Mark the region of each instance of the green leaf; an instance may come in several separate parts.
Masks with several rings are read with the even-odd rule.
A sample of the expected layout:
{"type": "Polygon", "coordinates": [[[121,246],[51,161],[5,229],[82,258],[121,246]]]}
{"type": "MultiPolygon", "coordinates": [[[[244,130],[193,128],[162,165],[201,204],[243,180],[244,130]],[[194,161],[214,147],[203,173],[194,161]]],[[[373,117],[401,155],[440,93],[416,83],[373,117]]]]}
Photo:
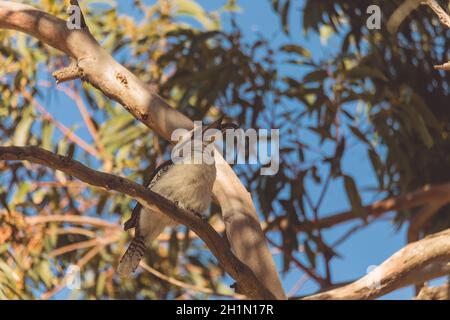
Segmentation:
{"type": "Polygon", "coordinates": [[[389,81],[387,78],[380,70],[366,66],[357,66],[345,72],[345,75],[350,79],[357,79],[370,78],[377,79],[385,81],[389,81]]]}
{"type": "Polygon", "coordinates": [[[355,183],[352,177],[345,175],[344,176],[344,182],[347,195],[349,201],[352,207],[353,212],[358,216],[362,218],[366,218],[367,216],[367,211],[362,204],[361,198],[358,191],[355,183]]]}
{"type": "Polygon", "coordinates": [[[405,110],[404,117],[404,121],[409,121],[411,126],[414,131],[418,133],[420,138],[425,145],[429,149],[434,145],[434,141],[432,137],[424,120],[417,110],[410,104],[405,104],[407,105],[402,105],[402,109],[405,110]]]}
{"type": "Polygon", "coordinates": [[[26,195],[28,194],[29,188],[30,186],[28,182],[22,182],[24,183],[20,183],[18,190],[15,194],[14,197],[14,203],[16,204],[23,203],[25,200],[26,195]]]}
{"type": "Polygon", "coordinates": [[[326,45],[328,41],[329,38],[335,33],[334,29],[330,26],[326,25],[324,25],[320,27],[319,31],[321,44],[324,45],[326,45]]]}
{"type": "Polygon", "coordinates": [[[54,278],[50,267],[50,263],[46,260],[45,260],[41,262],[38,267],[38,273],[41,280],[43,281],[47,288],[51,286],[52,282],[53,277],[54,278]]]}
{"type": "Polygon", "coordinates": [[[328,77],[328,75],[327,71],[323,70],[317,70],[309,73],[303,78],[303,82],[307,83],[310,82],[321,82],[328,77]]]}
{"type": "Polygon", "coordinates": [[[195,1],[191,0],[173,0],[174,5],[177,10],[177,15],[182,15],[189,16],[195,19],[199,22],[208,30],[217,29],[217,26],[207,14],[205,10],[195,1]]]}
{"type": "Polygon", "coordinates": [[[289,34],[289,21],[288,17],[290,5],[290,0],[286,0],[286,1],[283,6],[281,13],[281,19],[283,30],[286,34],[289,34]]]}
{"type": "Polygon", "coordinates": [[[292,44],[287,44],[289,45],[284,45],[279,49],[282,51],[289,53],[295,53],[300,55],[306,57],[310,58],[312,56],[310,51],[307,49],[301,46],[292,44]]]}
{"type": "Polygon", "coordinates": [[[379,184],[382,189],[384,188],[384,166],[379,156],[373,149],[369,149],[368,151],[368,155],[378,179],[379,184]]]}
{"type": "Polygon", "coordinates": [[[29,136],[31,127],[33,123],[34,119],[29,115],[25,115],[22,120],[18,124],[14,133],[13,142],[14,146],[25,146],[29,136]]]}

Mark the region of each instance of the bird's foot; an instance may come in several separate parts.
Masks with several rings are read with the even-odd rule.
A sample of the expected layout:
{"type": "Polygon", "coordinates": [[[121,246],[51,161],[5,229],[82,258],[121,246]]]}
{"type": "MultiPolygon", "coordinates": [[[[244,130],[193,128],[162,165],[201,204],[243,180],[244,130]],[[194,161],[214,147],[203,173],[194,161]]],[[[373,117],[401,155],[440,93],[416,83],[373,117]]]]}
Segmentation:
{"type": "Polygon", "coordinates": [[[194,210],[188,210],[191,212],[197,217],[201,219],[202,221],[207,222],[208,220],[208,218],[204,215],[203,215],[200,213],[194,210]]]}
{"type": "Polygon", "coordinates": [[[205,215],[203,215],[195,210],[191,208],[187,208],[187,210],[197,217],[201,219],[202,221],[207,222],[208,219],[207,218],[205,215]]]}
{"type": "Polygon", "coordinates": [[[191,208],[187,207],[185,208],[184,206],[180,205],[179,201],[174,201],[173,203],[178,207],[182,209],[186,210],[190,212],[203,221],[206,222],[208,221],[208,218],[204,215],[203,215],[195,210],[191,208]]]}

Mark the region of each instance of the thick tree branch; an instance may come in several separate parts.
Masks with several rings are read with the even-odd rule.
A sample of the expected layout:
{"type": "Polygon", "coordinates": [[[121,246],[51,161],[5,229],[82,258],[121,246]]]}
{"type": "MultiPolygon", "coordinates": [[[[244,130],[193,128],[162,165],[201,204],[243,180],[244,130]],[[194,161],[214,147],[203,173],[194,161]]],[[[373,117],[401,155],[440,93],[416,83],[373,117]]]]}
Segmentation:
{"type": "Polygon", "coordinates": [[[177,207],[172,202],[134,182],[124,178],[109,174],[93,170],[74,160],[64,156],[54,154],[41,148],[35,147],[0,147],[0,160],[25,160],[58,170],[75,177],[92,186],[99,187],[109,191],[113,190],[129,196],[143,204],[147,207],[160,212],[192,229],[205,243],[222,266],[236,281],[239,287],[247,297],[254,299],[275,299],[274,295],[262,284],[248,266],[242,263],[232,252],[223,238],[207,223],[200,218],[193,215],[188,212],[177,207]]]}
{"type": "Polygon", "coordinates": [[[207,288],[194,285],[180,281],[172,277],[168,276],[149,266],[145,262],[141,261],[140,266],[145,270],[155,276],[167,282],[172,285],[183,288],[189,291],[200,292],[209,295],[223,297],[239,299],[245,298],[246,297],[238,294],[231,294],[223,293],[207,288]]]}
{"type": "MultiPolygon", "coordinates": [[[[395,290],[401,289],[401,288],[422,283],[434,279],[450,275],[450,263],[446,262],[435,262],[421,269],[411,273],[403,282],[398,288],[394,289],[395,290]]],[[[296,300],[303,299],[307,299],[310,297],[333,290],[338,288],[342,288],[351,284],[357,280],[347,281],[339,283],[335,283],[330,286],[320,290],[316,293],[312,295],[304,296],[306,295],[292,297],[289,299],[296,300]]]]}
{"type": "MultiPolygon", "coordinates": [[[[87,28],[68,30],[65,21],[28,5],[5,1],[0,1],[0,28],[19,30],[35,37],[47,44],[64,52],[76,61],[77,70],[82,74],[82,79],[90,83],[110,98],[118,102],[126,108],[135,118],[154,130],[165,139],[169,140],[173,131],[179,128],[192,129],[193,125],[191,120],[173,108],[132,73],[114,60],[112,56],[98,44],[87,28]]],[[[217,178],[215,183],[213,192],[221,207],[226,227],[227,237],[234,253],[251,268],[255,274],[278,299],[286,299],[274,262],[267,245],[250,195],[231,168],[220,155],[216,153],[217,178]]],[[[66,80],[68,77],[60,77],[56,80],[66,80]]],[[[74,76],[75,72],[69,72],[70,76],[74,76]]]]}
{"type": "Polygon", "coordinates": [[[328,291],[307,297],[304,299],[374,299],[407,285],[419,283],[442,275],[443,272],[450,273],[450,228],[445,231],[431,235],[419,241],[410,244],[398,251],[370,273],[362,278],[348,285],[328,291]]]}
{"type": "Polygon", "coordinates": [[[55,79],[57,84],[59,84],[68,81],[77,79],[83,77],[82,69],[78,67],[76,63],[73,63],[67,67],[63,68],[52,73],[52,75],[55,79]]]}

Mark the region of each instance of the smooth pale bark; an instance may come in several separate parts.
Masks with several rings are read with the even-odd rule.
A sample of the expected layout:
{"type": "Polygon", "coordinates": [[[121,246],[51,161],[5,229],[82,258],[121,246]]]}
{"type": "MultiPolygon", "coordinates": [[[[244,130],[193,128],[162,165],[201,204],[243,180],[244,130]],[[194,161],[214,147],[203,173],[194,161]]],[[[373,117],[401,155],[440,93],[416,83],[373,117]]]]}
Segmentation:
{"type": "Polygon", "coordinates": [[[350,284],[341,287],[304,298],[309,300],[316,299],[373,299],[377,298],[404,286],[423,282],[450,273],[450,228],[445,231],[431,235],[419,241],[411,243],[394,254],[369,274],[350,284]]]}

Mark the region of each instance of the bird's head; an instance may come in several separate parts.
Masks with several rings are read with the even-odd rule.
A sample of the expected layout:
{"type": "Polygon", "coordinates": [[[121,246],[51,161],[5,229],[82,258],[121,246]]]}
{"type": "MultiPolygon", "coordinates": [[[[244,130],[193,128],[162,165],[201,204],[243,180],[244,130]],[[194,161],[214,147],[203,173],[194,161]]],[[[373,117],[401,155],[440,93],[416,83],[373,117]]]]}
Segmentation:
{"type": "Polygon", "coordinates": [[[193,129],[179,137],[178,142],[175,146],[172,152],[172,160],[176,163],[214,164],[214,142],[224,134],[227,129],[238,129],[238,126],[232,123],[222,123],[223,119],[222,117],[207,126],[197,126],[193,129]]]}

